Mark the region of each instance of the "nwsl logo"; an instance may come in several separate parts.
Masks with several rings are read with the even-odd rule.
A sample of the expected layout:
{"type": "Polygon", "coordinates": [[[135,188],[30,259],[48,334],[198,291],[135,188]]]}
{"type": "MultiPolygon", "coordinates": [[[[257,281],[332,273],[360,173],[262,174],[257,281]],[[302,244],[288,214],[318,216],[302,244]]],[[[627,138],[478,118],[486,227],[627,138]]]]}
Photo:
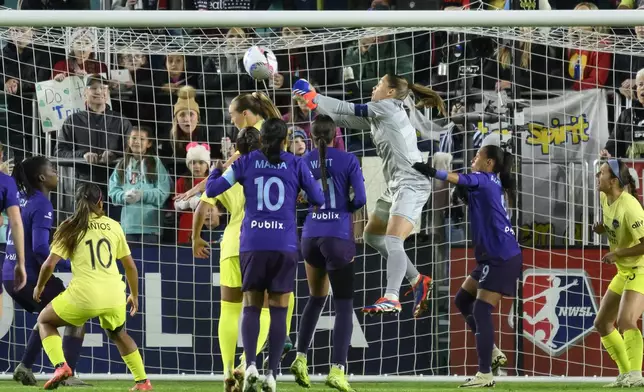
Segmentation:
{"type": "Polygon", "coordinates": [[[588,276],[584,270],[544,270],[533,269],[524,271],[523,294],[523,335],[547,353],[555,356],[565,352],[568,348],[593,330],[593,322],[597,312],[597,307],[594,294],[588,276]]]}

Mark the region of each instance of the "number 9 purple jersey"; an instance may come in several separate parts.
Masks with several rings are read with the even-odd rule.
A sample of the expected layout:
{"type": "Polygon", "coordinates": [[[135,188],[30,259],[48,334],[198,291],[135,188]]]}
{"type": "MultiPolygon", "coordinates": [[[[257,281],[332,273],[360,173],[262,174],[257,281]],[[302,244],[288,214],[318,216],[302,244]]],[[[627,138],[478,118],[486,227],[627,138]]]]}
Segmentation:
{"type": "MultiPolygon", "coordinates": [[[[353,154],[347,153],[331,147],[327,147],[326,158],[326,164],[328,191],[325,195],[325,202],[322,207],[315,209],[311,207],[305,221],[302,234],[302,238],[325,237],[334,237],[353,241],[353,224],[352,213],[363,207],[366,202],[366,194],[363,175],[358,160],[353,154]],[[353,200],[350,195],[352,188],[354,193],[353,200]]],[[[309,166],[314,177],[321,186],[321,174],[318,149],[314,149],[303,158],[309,166]]]]}
{"type": "Polygon", "coordinates": [[[324,204],[324,196],[320,187],[313,177],[305,161],[285,151],[280,154],[281,162],[273,166],[261,151],[257,150],[239,158],[222,177],[229,177],[232,173],[235,178],[227,178],[229,183],[239,182],[243,187],[246,200],[244,219],[242,225],[240,241],[240,252],[259,251],[276,251],[297,252],[298,246],[296,219],[296,202],[300,188],[304,189],[309,199],[315,204],[320,205],[324,204]]]}

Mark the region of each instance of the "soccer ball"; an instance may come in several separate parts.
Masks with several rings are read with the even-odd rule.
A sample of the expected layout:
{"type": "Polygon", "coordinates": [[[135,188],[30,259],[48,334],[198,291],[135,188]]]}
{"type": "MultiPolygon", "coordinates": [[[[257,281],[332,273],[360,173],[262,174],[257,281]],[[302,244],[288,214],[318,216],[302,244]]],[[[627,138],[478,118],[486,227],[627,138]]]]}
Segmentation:
{"type": "Polygon", "coordinates": [[[273,52],[266,48],[259,46],[251,46],[246,52],[243,59],[243,63],[246,71],[251,77],[257,80],[265,80],[277,73],[277,61],[273,52]]]}

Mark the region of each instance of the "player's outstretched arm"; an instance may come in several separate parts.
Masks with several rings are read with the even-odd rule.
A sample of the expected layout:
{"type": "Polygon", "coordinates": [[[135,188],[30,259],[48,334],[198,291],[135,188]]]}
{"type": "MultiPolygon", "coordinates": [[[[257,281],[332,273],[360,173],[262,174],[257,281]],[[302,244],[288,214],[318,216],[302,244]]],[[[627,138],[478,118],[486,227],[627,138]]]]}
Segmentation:
{"type": "Polygon", "coordinates": [[[61,259],[62,261],[62,257],[53,253],[52,252],[49,256],[41,266],[40,272],[36,286],[34,289],[33,298],[35,301],[40,302],[40,296],[46,284],[51,277],[54,271],[56,266],[61,259]]]}
{"type": "Polygon", "coordinates": [[[418,172],[428,177],[450,182],[452,184],[464,186],[471,188],[479,187],[483,182],[487,180],[487,176],[476,173],[468,174],[464,174],[449,172],[442,170],[438,170],[427,163],[417,162],[412,165],[418,172]]]}
{"type": "Polygon", "coordinates": [[[131,254],[120,258],[122,264],[124,268],[127,282],[130,289],[130,294],[128,298],[128,302],[131,306],[130,315],[134,317],[134,315],[138,309],[138,296],[139,292],[138,281],[138,271],[131,254]]]}
{"type": "Polygon", "coordinates": [[[20,213],[20,209],[18,205],[14,205],[7,208],[6,212],[9,219],[12,240],[16,250],[17,260],[14,272],[15,275],[14,282],[15,289],[18,290],[24,287],[26,283],[25,256],[24,247],[24,230],[22,220],[20,213]]]}

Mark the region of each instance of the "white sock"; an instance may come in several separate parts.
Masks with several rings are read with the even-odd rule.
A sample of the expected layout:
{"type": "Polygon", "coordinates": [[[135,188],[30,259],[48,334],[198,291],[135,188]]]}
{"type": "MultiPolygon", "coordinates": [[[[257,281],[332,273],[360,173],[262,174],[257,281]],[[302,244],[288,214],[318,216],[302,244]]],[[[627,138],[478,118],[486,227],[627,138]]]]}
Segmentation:
{"type": "Polygon", "coordinates": [[[398,295],[391,293],[387,293],[383,296],[388,300],[393,300],[398,301],[399,299],[398,295]]]}
{"type": "Polygon", "coordinates": [[[413,278],[409,279],[409,282],[412,287],[416,285],[420,279],[420,273],[413,278]]]}

